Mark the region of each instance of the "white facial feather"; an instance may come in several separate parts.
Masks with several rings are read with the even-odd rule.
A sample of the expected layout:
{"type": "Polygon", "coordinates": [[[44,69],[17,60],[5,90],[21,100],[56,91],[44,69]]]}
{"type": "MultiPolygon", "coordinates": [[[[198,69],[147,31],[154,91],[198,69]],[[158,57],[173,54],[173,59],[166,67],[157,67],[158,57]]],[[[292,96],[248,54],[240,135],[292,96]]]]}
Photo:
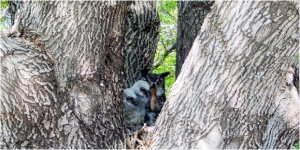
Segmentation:
{"type": "Polygon", "coordinates": [[[124,89],[123,92],[124,93],[123,96],[123,101],[125,97],[126,100],[126,97],[131,97],[135,99],[136,98],[137,98],[136,94],[135,93],[132,89],[128,88],[126,89],[124,89]]]}
{"type": "Polygon", "coordinates": [[[123,100],[124,108],[123,107],[124,122],[126,126],[131,128],[132,130],[136,130],[142,127],[143,123],[144,123],[144,119],[146,111],[145,108],[147,99],[146,97],[140,89],[143,88],[149,91],[150,89],[150,87],[148,83],[144,81],[138,81],[130,88],[124,90],[123,100]],[[133,100],[135,104],[134,105],[128,102],[128,98],[129,99],[133,100]]]}
{"type": "Polygon", "coordinates": [[[130,89],[126,89],[124,90],[123,91],[123,114],[125,118],[128,118],[130,115],[131,114],[135,112],[137,110],[136,106],[135,106],[129,102],[128,103],[127,98],[133,98],[134,101],[137,97],[135,93],[130,89]]]}
{"type": "Polygon", "coordinates": [[[150,86],[148,82],[142,80],[138,80],[132,87],[132,88],[136,94],[143,95],[145,94],[141,93],[140,89],[143,88],[148,91],[150,91],[150,86]]]}
{"type": "Polygon", "coordinates": [[[131,88],[137,96],[140,101],[142,101],[143,105],[142,103],[143,107],[142,105],[143,108],[146,104],[147,103],[150,101],[151,95],[150,90],[150,86],[148,82],[141,80],[140,80],[136,82],[131,88]],[[144,89],[144,91],[140,90],[143,89],[144,89]]]}

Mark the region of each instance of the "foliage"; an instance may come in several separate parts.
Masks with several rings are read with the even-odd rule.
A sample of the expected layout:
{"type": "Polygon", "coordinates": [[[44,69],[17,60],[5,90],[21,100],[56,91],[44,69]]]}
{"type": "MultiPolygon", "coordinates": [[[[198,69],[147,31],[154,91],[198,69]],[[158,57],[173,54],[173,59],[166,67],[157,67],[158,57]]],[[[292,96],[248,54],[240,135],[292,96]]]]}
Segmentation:
{"type": "MultiPolygon", "coordinates": [[[[160,31],[159,40],[154,60],[155,62],[159,60],[159,59],[163,59],[162,57],[166,51],[167,47],[171,45],[176,42],[177,36],[177,1],[159,0],[158,5],[158,11],[161,23],[160,26],[160,31]]],[[[175,52],[171,52],[165,59],[161,65],[153,71],[155,73],[170,72],[170,74],[166,79],[166,84],[165,82],[166,90],[166,96],[168,96],[170,89],[172,85],[175,81],[175,70],[176,58],[176,54],[175,52]]]]}
{"type": "Polygon", "coordinates": [[[0,10],[2,10],[8,7],[9,4],[8,1],[5,1],[1,0],[0,3],[0,10]]]}
{"type": "MultiPolygon", "coordinates": [[[[165,60],[166,61],[152,72],[157,73],[170,72],[170,75],[166,77],[165,82],[166,92],[166,96],[168,96],[171,87],[175,81],[175,71],[176,57],[176,53],[174,52],[170,54],[169,55],[165,60]]],[[[156,54],[156,58],[157,56],[159,54],[156,54]]]]}
{"type": "Polygon", "coordinates": [[[158,10],[160,18],[160,20],[167,24],[172,24],[177,23],[177,1],[163,0],[161,0],[159,1],[158,10]]]}
{"type": "Polygon", "coordinates": [[[9,4],[8,1],[5,1],[1,0],[0,3],[0,17],[1,15],[0,20],[0,31],[2,31],[6,29],[7,29],[7,28],[4,23],[6,19],[6,16],[2,14],[6,13],[5,12],[6,7],[7,8],[9,4]]]}
{"type": "Polygon", "coordinates": [[[296,149],[300,150],[299,140],[292,148],[292,149],[296,149]]]}
{"type": "Polygon", "coordinates": [[[167,47],[173,43],[176,42],[177,34],[177,1],[172,1],[160,0],[159,2],[158,9],[159,17],[161,22],[160,27],[159,41],[157,51],[162,51],[166,49],[166,47],[167,47]]]}

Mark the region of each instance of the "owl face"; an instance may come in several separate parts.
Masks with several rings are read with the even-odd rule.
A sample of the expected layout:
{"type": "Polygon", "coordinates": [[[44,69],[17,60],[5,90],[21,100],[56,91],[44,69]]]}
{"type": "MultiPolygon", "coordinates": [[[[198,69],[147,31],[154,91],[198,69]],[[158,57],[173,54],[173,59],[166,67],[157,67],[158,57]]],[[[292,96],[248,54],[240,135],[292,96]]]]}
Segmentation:
{"type": "Polygon", "coordinates": [[[150,84],[148,82],[141,80],[139,80],[131,87],[137,96],[142,96],[140,97],[146,98],[148,97],[149,98],[151,93],[150,92],[150,84]]]}
{"type": "Polygon", "coordinates": [[[129,89],[125,89],[123,92],[123,114],[125,117],[137,110],[137,106],[136,108],[137,104],[136,101],[137,97],[134,92],[129,89]]]}
{"type": "Polygon", "coordinates": [[[136,94],[134,89],[132,86],[131,88],[125,89],[123,91],[123,110],[124,122],[126,126],[127,127],[133,130],[136,130],[143,126],[144,121],[145,111],[145,107],[139,96],[139,95],[136,94]]]}
{"type": "Polygon", "coordinates": [[[135,83],[132,87],[129,88],[124,90],[123,100],[124,106],[130,105],[136,107],[136,109],[141,110],[145,109],[146,104],[150,101],[150,87],[148,83],[144,81],[140,80],[139,81],[135,83]]]}
{"type": "Polygon", "coordinates": [[[136,106],[136,101],[137,97],[135,93],[131,90],[130,89],[126,89],[124,90],[123,91],[123,103],[125,103],[131,105],[136,106]]]}
{"type": "Polygon", "coordinates": [[[145,108],[147,104],[148,103],[149,103],[151,97],[150,86],[148,82],[142,80],[138,80],[131,88],[135,93],[137,95],[139,102],[138,100],[138,104],[141,109],[145,109],[145,108]]]}
{"type": "Polygon", "coordinates": [[[157,98],[162,96],[165,100],[164,92],[165,94],[164,80],[165,82],[164,78],[170,73],[168,72],[167,72],[160,74],[155,74],[149,73],[149,69],[142,71],[142,75],[141,80],[143,80],[149,83],[150,87],[151,94],[150,107],[152,111],[156,110],[156,102],[157,98]]]}
{"type": "Polygon", "coordinates": [[[161,96],[164,92],[164,87],[165,77],[169,75],[169,72],[165,72],[160,74],[156,74],[148,73],[149,71],[149,69],[142,71],[142,75],[141,80],[143,80],[149,83],[150,87],[150,88],[153,92],[153,88],[154,89],[157,96],[161,96]]]}
{"type": "Polygon", "coordinates": [[[150,100],[151,93],[150,90],[150,85],[145,81],[140,80],[136,82],[135,83],[132,87],[122,90],[124,91],[123,98],[123,103],[124,105],[123,110],[123,114],[126,121],[125,120],[125,124],[126,122],[132,124],[130,125],[137,124],[135,125],[142,124],[144,120],[140,118],[144,118],[147,104],[150,100]]]}

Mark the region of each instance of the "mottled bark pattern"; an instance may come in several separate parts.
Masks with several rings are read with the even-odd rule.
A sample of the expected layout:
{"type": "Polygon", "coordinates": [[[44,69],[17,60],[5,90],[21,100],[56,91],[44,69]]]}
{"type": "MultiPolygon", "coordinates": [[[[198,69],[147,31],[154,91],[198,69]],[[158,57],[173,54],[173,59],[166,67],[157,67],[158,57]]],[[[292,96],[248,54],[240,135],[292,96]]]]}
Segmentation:
{"type": "Polygon", "coordinates": [[[133,85],[138,79],[141,75],[141,71],[151,67],[153,63],[156,48],[158,40],[159,28],[159,24],[160,24],[156,7],[156,1],[134,1],[129,3],[129,10],[128,14],[126,18],[127,30],[125,36],[125,54],[126,62],[125,60],[126,86],[127,88],[133,85]]]}
{"type": "Polygon", "coordinates": [[[124,30],[127,2],[97,2],[80,2],[47,1],[43,2],[24,2],[15,19],[20,21],[19,27],[20,37],[10,39],[1,34],[1,64],[2,68],[1,83],[1,148],[119,148],[124,140],[122,121],[122,89],[125,80],[124,71],[124,30]]]}
{"type": "Polygon", "coordinates": [[[259,149],[288,149],[299,139],[299,94],[293,84],[294,76],[294,70],[289,66],[298,62],[299,34],[299,5],[292,2],[227,1],[223,2],[217,1],[205,20],[200,32],[193,45],[180,74],[173,87],[166,104],[156,123],[155,133],[150,148],[167,148],[224,149],[248,149],[252,148],[259,149]]]}
{"type": "Polygon", "coordinates": [[[0,46],[1,50],[1,130],[1,148],[20,148],[29,146],[31,147],[35,147],[51,145],[58,141],[58,138],[55,134],[55,130],[57,123],[55,116],[59,116],[60,110],[57,106],[59,100],[55,94],[56,86],[51,83],[55,83],[54,72],[52,68],[51,60],[46,53],[42,51],[31,43],[20,39],[11,39],[1,34],[0,46]],[[42,139],[50,139],[48,141],[42,139]]]}
{"type": "Polygon", "coordinates": [[[12,1],[8,1],[9,5],[8,9],[9,13],[9,15],[7,19],[10,19],[8,20],[9,22],[9,27],[10,27],[14,24],[15,16],[15,15],[18,10],[18,8],[19,10],[22,4],[22,1],[18,0],[10,0],[12,1]]]}
{"type": "Polygon", "coordinates": [[[177,78],[179,74],[182,66],[188,54],[197,35],[200,30],[204,20],[206,16],[209,12],[210,11],[210,7],[213,5],[214,1],[178,1],[178,15],[177,36],[176,57],[176,67],[175,74],[177,78]]]}

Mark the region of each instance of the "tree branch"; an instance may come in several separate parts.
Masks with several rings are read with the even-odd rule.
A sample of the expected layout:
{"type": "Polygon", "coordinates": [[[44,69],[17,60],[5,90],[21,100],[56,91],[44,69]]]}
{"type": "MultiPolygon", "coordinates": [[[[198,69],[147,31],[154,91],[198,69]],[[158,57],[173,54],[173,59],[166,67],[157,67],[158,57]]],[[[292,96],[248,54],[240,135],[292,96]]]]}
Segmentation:
{"type": "Polygon", "coordinates": [[[152,70],[153,70],[159,67],[164,61],[168,55],[176,49],[177,41],[171,45],[170,46],[166,48],[164,45],[163,43],[163,45],[165,49],[165,51],[159,58],[152,66],[152,70]]]}

